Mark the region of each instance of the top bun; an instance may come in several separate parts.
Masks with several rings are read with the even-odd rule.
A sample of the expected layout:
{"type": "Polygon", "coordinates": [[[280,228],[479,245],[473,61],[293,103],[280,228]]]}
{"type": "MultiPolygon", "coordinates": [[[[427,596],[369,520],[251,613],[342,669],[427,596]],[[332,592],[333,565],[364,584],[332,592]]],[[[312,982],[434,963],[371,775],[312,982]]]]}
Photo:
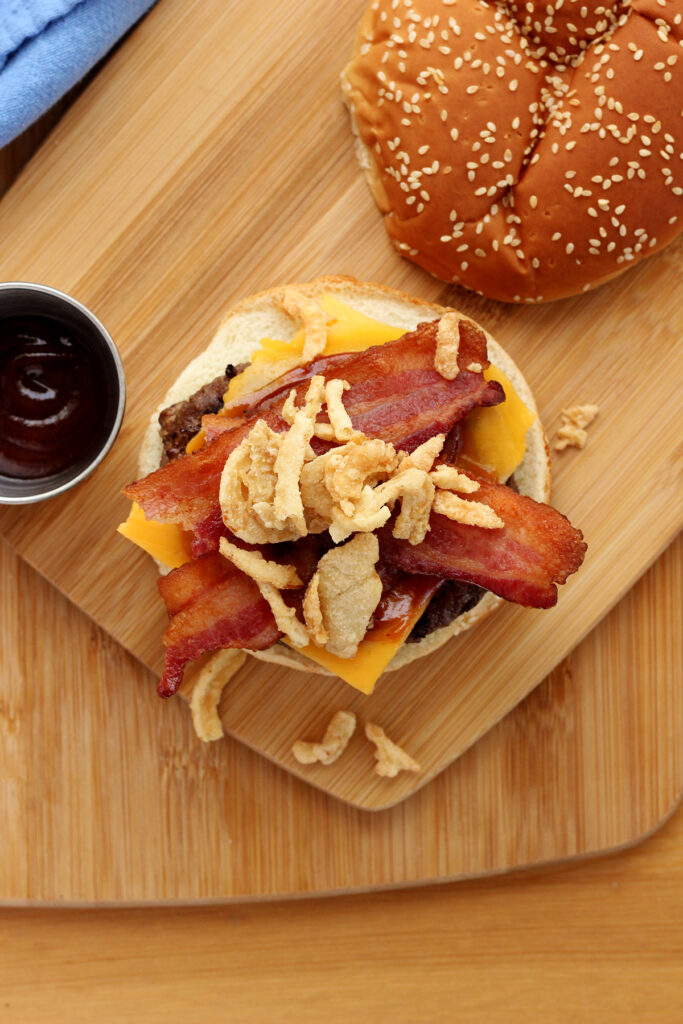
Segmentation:
{"type": "Polygon", "coordinates": [[[683,75],[677,62],[683,38],[683,0],[605,0],[601,6],[584,0],[510,0],[506,4],[471,0],[375,0],[362,18],[353,58],[342,75],[343,90],[358,137],[359,157],[396,249],[438,277],[500,300],[540,302],[574,294],[600,285],[669,243],[679,231],[683,213],[683,176],[681,171],[683,75]]]}

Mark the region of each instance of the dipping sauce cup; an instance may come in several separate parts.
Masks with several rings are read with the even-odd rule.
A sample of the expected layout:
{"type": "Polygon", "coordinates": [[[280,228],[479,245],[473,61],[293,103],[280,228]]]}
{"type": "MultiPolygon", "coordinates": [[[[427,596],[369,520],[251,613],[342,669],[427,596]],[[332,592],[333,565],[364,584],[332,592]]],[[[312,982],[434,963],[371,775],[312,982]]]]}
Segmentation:
{"type": "Polygon", "coordinates": [[[95,316],[79,302],[54,288],[30,283],[0,283],[0,504],[21,504],[41,501],[61,493],[83,481],[107,455],[118,433],[125,409],[125,381],[119,354],[108,332],[95,316]]]}

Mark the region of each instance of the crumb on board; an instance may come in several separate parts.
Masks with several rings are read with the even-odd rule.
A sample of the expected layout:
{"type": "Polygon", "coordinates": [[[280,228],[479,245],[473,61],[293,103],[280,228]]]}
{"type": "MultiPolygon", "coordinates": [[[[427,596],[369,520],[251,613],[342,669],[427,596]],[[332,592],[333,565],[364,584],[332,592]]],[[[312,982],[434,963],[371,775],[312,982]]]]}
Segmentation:
{"type": "Polygon", "coordinates": [[[356,727],[356,715],[349,711],[337,711],[331,719],[321,742],[298,741],[293,744],[292,752],[297,761],[302,764],[320,763],[324,765],[330,765],[339,758],[346,748],[356,727]]]}
{"type": "Polygon", "coordinates": [[[594,420],[598,413],[598,406],[594,404],[584,404],[582,405],[575,405],[562,410],[562,421],[557,433],[553,446],[556,451],[561,451],[569,447],[582,449],[586,446],[587,436],[586,427],[594,420]]]}
{"type": "Polygon", "coordinates": [[[366,737],[376,746],[375,757],[378,763],[375,768],[377,774],[384,777],[394,777],[401,771],[419,772],[421,769],[419,764],[405,751],[387,737],[383,729],[374,723],[367,723],[365,727],[366,737]]]}

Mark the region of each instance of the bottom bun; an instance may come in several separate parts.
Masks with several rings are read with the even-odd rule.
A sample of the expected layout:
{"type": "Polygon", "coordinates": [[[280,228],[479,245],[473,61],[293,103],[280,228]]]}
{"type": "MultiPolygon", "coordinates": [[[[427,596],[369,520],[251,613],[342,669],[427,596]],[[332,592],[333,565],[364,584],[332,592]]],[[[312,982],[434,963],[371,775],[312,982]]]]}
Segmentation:
{"type": "MultiPolygon", "coordinates": [[[[208,348],[188,365],[152,416],[144,439],[139,458],[139,472],[142,477],[160,466],[162,446],[158,415],[167,406],[186,399],[200,387],[223,371],[227,363],[237,364],[248,360],[265,336],[286,341],[293,337],[300,325],[282,311],[277,301],[281,288],[274,288],[244,299],[227,313],[208,348]]],[[[405,293],[376,284],[359,282],[352,278],[331,276],[292,286],[312,300],[324,294],[332,294],[349,306],[366,315],[409,331],[425,320],[433,320],[447,312],[459,311],[417,299],[405,293]]],[[[540,502],[547,502],[550,496],[551,476],[549,449],[531,389],[516,364],[486,331],[489,360],[507,375],[520,398],[536,417],[527,434],[527,445],[524,459],[515,472],[515,480],[520,493],[540,502]]],[[[448,625],[434,631],[417,643],[403,644],[385,671],[394,671],[438,649],[448,640],[465,632],[483,620],[504,601],[488,591],[475,607],[457,617],[448,625]]],[[[333,674],[281,642],[264,651],[249,651],[254,657],[298,670],[329,676],[333,674]]]]}

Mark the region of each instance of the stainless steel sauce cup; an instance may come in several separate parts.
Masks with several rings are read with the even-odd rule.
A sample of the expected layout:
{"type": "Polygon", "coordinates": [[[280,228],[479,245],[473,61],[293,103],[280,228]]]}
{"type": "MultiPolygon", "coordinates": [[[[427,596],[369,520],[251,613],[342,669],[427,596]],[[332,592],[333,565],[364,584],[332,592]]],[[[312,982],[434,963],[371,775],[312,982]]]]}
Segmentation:
{"type": "MultiPolygon", "coordinates": [[[[0,319],[28,316],[48,317],[59,322],[76,334],[79,340],[96,358],[101,371],[97,385],[101,394],[102,420],[94,446],[85,458],[74,458],[74,464],[51,475],[28,479],[0,474],[0,504],[24,504],[45,500],[68,490],[87,478],[105,457],[114,443],[122,421],[125,405],[125,379],[119,354],[110,335],[100,321],[81,303],[62,292],[46,286],[21,282],[0,283],[0,319]]],[[[4,398],[0,395],[0,408],[4,398]]]]}

